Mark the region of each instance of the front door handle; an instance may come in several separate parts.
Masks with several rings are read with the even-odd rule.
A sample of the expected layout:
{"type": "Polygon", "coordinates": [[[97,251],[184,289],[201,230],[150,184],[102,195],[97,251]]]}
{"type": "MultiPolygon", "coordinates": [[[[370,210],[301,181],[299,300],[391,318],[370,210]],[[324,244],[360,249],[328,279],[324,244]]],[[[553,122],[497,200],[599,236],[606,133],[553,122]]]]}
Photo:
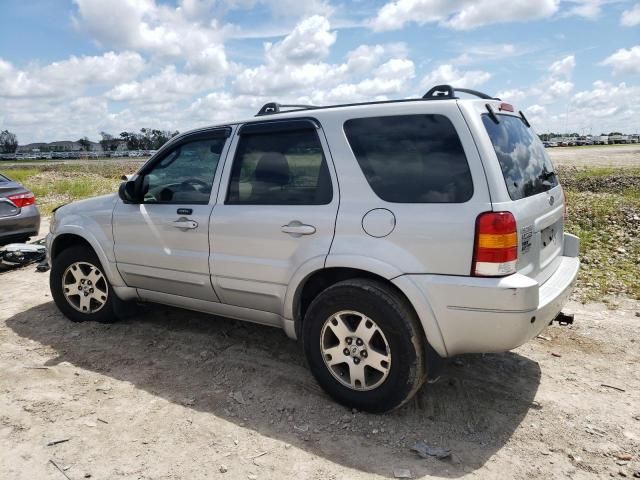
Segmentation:
{"type": "Polygon", "coordinates": [[[295,237],[299,237],[303,235],[311,235],[316,232],[316,228],[313,226],[304,224],[296,220],[297,221],[292,221],[288,224],[281,227],[281,231],[295,237]]]}
{"type": "Polygon", "coordinates": [[[183,219],[179,219],[179,220],[172,222],[172,224],[175,228],[184,229],[194,229],[198,227],[198,222],[197,222],[193,220],[183,219]]]}

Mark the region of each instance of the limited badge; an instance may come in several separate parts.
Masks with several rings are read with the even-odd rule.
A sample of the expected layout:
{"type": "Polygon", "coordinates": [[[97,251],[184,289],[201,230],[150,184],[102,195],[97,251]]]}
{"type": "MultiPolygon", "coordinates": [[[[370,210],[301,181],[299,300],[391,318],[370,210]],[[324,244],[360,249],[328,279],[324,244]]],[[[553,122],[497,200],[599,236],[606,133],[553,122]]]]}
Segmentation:
{"type": "Polygon", "coordinates": [[[530,250],[531,246],[531,240],[533,233],[533,225],[529,225],[521,229],[521,252],[526,253],[530,250]]]}

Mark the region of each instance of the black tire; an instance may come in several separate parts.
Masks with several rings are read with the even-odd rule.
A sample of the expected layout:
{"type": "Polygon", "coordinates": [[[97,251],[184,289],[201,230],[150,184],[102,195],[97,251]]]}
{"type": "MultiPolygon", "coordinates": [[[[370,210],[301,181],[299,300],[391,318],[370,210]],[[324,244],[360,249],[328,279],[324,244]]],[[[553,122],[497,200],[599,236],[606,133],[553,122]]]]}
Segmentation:
{"type": "Polygon", "coordinates": [[[75,246],[64,250],[53,260],[50,275],[50,288],[54,301],[59,309],[66,317],[75,322],[94,321],[102,323],[111,323],[117,320],[116,310],[121,302],[114,294],[113,289],[106,276],[99,260],[93,249],[87,246],[75,246]],[[106,300],[103,306],[97,311],[89,313],[82,312],[74,308],[64,295],[63,277],[67,268],[77,262],[83,262],[95,266],[102,272],[107,288],[106,300]]]}
{"type": "MultiPolygon", "coordinates": [[[[375,413],[388,411],[400,406],[409,400],[423,384],[426,377],[426,339],[415,313],[407,301],[392,289],[378,281],[366,279],[353,279],[336,283],[319,294],[310,305],[304,317],[302,328],[302,337],[305,354],[312,373],[319,383],[331,397],[340,403],[356,409],[375,413]],[[330,370],[323,358],[321,347],[323,329],[326,322],[337,313],[344,311],[357,311],[374,322],[386,339],[391,360],[386,378],[380,379],[381,383],[370,390],[360,390],[348,387],[339,381],[330,370]]],[[[344,367],[351,368],[345,360],[344,367]]],[[[346,357],[355,362],[355,358],[346,357]]]]}

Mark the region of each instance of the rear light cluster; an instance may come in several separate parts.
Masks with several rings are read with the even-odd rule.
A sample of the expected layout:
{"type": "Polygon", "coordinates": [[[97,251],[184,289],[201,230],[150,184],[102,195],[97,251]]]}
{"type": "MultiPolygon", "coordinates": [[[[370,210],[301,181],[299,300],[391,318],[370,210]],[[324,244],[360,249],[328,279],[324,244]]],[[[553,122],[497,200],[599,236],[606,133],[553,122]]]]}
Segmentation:
{"type": "Polygon", "coordinates": [[[517,230],[515,218],[511,212],[486,212],[479,215],[476,221],[475,242],[471,275],[476,276],[484,276],[497,277],[509,275],[516,272],[517,252],[517,230]]]}
{"type": "Polygon", "coordinates": [[[6,197],[19,208],[25,207],[36,203],[35,195],[31,192],[25,192],[25,193],[10,195],[6,197]]]}

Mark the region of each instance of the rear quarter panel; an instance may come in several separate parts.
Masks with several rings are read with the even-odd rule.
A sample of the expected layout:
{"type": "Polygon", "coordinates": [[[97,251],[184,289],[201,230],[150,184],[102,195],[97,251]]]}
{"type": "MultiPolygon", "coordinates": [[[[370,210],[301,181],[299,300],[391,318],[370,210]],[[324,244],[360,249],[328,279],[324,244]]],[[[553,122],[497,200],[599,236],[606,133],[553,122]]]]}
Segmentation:
{"type": "Polygon", "coordinates": [[[340,193],[340,204],[336,225],[336,234],[326,263],[327,267],[347,266],[366,269],[367,264],[378,267],[387,279],[409,273],[422,273],[460,275],[469,275],[472,258],[476,217],[480,213],[491,209],[491,202],[488,191],[486,178],[478,152],[468,127],[455,101],[432,101],[426,102],[391,104],[365,109],[338,109],[324,111],[319,119],[323,125],[338,174],[340,193]],[[351,149],[344,132],[344,121],[354,118],[401,115],[411,114],[440,114],[446,116],[453,124],[460,138],[472,175],[474,192],[470,200],[464,203],[427,203],[415,204],[386,202],[377,196],[368,183],[351,149]],[[391,211],[395,217],[395,227],[389,235],[377,238],[366,233],[362,227],[363,217],[373,209],[385,209],[391,211]]]}

